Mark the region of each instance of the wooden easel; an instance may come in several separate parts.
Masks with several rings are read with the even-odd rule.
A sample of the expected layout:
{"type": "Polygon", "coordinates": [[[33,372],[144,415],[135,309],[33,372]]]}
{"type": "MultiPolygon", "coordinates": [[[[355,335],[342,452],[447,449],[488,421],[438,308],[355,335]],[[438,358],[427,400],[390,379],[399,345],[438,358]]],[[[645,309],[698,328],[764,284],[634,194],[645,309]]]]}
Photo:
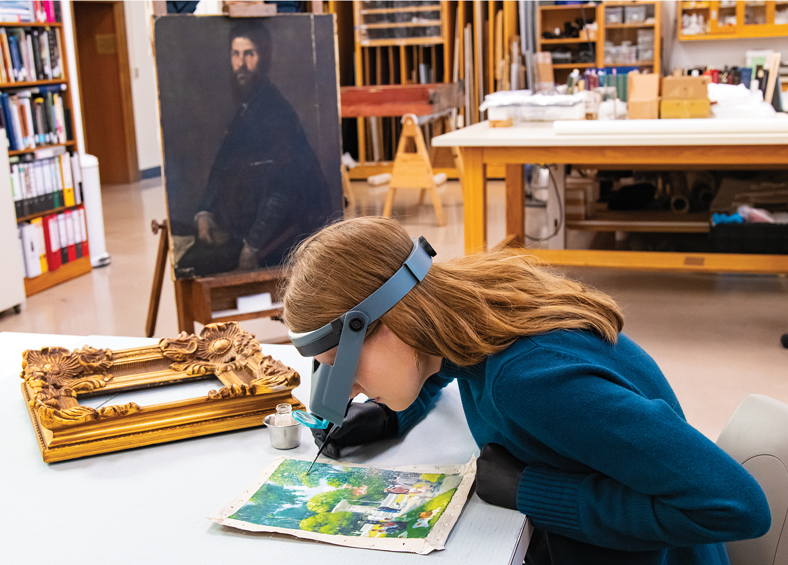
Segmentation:
{"type": "MultiPolygon", "coordinates": [[[[266,317],[277,319],[283,310],[278,306],[266,310],[241,313],[225,316],[214,317],[214,311],[234,309],[238,297],[267,292],[271,294],[274,304],[281,301],[280,292],[281,285],[286,276],[286,268],[275,268],[266,270],[181,280],[174,280],[176,306],[179,332],[195,333],[195,322],[205,325],[210,323],[245,320],[266,317]]],[[[164,276],[168,260],[169,242],[167,219],[160,223],[154,220],[151,225],[154,235],[161,232],[146,325],[146,336],[151,338],[154,334],[164,276]]]]}
{"type": "Polygon", "coordinates": [[[420,129],[417,123],[417,118],[412,114],[407,114],[402,119],[403,126],[393,166],[389,188],[383,213],[386,217],[390,216],[396,191],[401,188],[414,188],[421,189],[419,202],[422,206],[427,191],[430,191],[438,225],[442,226],[446,225],[441,201],[434,181],[431,161],[420,129]],[[415,146],[415,152],[409,150],[409,146],[415,146]]]}
{"type": "MultiPolygon", "coordinates": [[[[438,224],[442,226],[446,224],[443,214],[442,205],[434,183],[431,159],[415,116],[439,116],[449,110],[462,106],[464,97],[461,83],[422,84],[348,87],[341,87],[341,118],[377,117],[403,117],[403,126],[392,171],[392,176],[383,215],[390,216],[396,190],[400,188],[421,188],[419,204],[423,204],[427,189],[431,191],[438,224]],[[408,147],[416,147],[416,152],[409,151],[408,147]]],[[[463,168],[459,149],[453,148],[452,153],[461,182],[463,168]]]]}

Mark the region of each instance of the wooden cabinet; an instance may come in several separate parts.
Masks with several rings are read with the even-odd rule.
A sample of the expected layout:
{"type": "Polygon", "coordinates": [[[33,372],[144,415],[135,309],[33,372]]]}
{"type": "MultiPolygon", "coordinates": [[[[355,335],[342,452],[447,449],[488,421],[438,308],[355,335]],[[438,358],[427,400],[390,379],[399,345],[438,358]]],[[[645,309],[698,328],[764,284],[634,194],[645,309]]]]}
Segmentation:
{"type": "Polygon", "coordinates": [[[740,1],[723,0],[725,1],[680,1],[677,13],[678,39],[682,41],[724,39],[779,37],[788,36],[788,1],[740,1]]]}

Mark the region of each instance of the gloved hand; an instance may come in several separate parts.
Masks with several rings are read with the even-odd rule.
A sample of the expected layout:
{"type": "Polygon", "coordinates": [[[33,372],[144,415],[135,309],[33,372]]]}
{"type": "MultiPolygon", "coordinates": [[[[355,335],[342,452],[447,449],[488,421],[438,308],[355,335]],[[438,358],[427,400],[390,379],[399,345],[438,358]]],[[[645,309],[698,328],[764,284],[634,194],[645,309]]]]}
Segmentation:
{"type": "Polygon", "coordinates": [[[258,250],[252,247],[245,242],[239,256],[239,261],[237,269],[243,271],[250,271],[258,268],[258,250]]]}
{"type": "Polygon", "coordinates": [[[217,246],[225,244],[229,239],[229,234],[217,224],[212,213],[204,211],[198,213],[195,218],[196,225],[198,234],[198,238],[207,244],[217,246]]]}
{"type": "Polygon", "coordinates": [[[520,477],[527,464],[518,460],[505,448],[498,444],[491,443],[483,446],[480,456],[477,460],[476,488],[478,496],[483,500],[494,505],[517,510],[517,495],[520,477]]]}
{"type": "MultiPolygon", "coordinates": [[[[398,424],[396,413],[385,405],[372,401],[362,403],[358,402],[351,403],[345,416],[343,424],[340,428],[333,431],[322,454],[333,459],[339,459],[342,448],[370,443],[378,440],[397,436],[398,424]]],[[[328,433],[325,429],[311,429],[316,445],[321,446],[325,440],[328,433]]]]}

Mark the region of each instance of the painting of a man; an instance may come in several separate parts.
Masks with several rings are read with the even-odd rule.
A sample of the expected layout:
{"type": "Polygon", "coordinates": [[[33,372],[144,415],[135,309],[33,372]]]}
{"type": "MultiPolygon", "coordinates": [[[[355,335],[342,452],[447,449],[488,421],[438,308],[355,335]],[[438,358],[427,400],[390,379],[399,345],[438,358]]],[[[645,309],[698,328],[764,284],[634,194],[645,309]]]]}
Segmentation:
{"type": "MultiPolygon", "coordinates": [[[[178,165],[169,162],[165,113],[166,101],[162,95],[162,117],[169,208],[174,235],[189,235],[191,244],[185,252],[176,255],[176,275],[201,276],[234,271],[247,271],[279,265],[294,242],[319,228],[337,213],[336,189],[328,183],[320,160],[313,149],[316,133],[324,135],[325,125],[320,121],[325,108],[320,107],[315,82],[320,77],[301,72],[303,87],[296,92],[282,92],[270,77],[272,64],[282,65],[282,61],[271,61],[275,50],[270,19],[247,18],[231,21],[224,18],[210,18],[229,29],[222,59],[232,70],[229,98],[234,110],[209,169],[201,191],[190,191],[192,214],[173,199],[189,204],[182,186],[170,186],[171,182],[186,175],[188,171],[175,170],[173,176],[167,173],[178,165]],[[306,125],[312,128],[312,145],[302,122],[303,117],[316,120],[306,125]],[[300,116],[289,100],[300,102],[300,116]]],[[[302,45],[315,47],[312,38],[305,37],[302,45]]],[[[334,145],[338,163],[339,149],[338,134],[334,145]]],[[[286,27],[289,17],[279,16],[281,25],[286,27]]],[[[337,115],[336,108],[329,108],[328,117],[337,115]]],[[[160,68],[160,89],[163,76],[160,68]]],[[[190,166],[184,162],[181,168],[190,166]]]]}

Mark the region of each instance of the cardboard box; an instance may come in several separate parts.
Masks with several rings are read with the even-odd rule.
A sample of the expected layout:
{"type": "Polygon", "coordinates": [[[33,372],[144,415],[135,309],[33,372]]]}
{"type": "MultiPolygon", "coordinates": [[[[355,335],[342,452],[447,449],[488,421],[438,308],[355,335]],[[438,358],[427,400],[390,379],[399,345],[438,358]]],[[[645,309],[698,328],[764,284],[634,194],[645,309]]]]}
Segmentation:
{"type": "Polygon", "coordinates": [[[664,119],[708,118],[711,114],[710,102],[707,97],[706,99],[670,100],[662,99],[660,107],[660,117],[664,119]]]}
{"type": "Polygon", "coordinates": [[[662,100],[680,100],[703,99],[708,99],[708,95],[707,86],[710,81],[710,76],[704,76],[692,77],[686,76],[669,76],[662,79],[662,100]]]}
{"type": "Polygon", "coordinates": [[[637,71],[633,71],[628,74],[627,81],[627,89],[628,93],[627,102],[628,115],[630,119],[657,119],[659,116],[659,99],[660,75],[656,74],[641,74],[637,71]]]}

